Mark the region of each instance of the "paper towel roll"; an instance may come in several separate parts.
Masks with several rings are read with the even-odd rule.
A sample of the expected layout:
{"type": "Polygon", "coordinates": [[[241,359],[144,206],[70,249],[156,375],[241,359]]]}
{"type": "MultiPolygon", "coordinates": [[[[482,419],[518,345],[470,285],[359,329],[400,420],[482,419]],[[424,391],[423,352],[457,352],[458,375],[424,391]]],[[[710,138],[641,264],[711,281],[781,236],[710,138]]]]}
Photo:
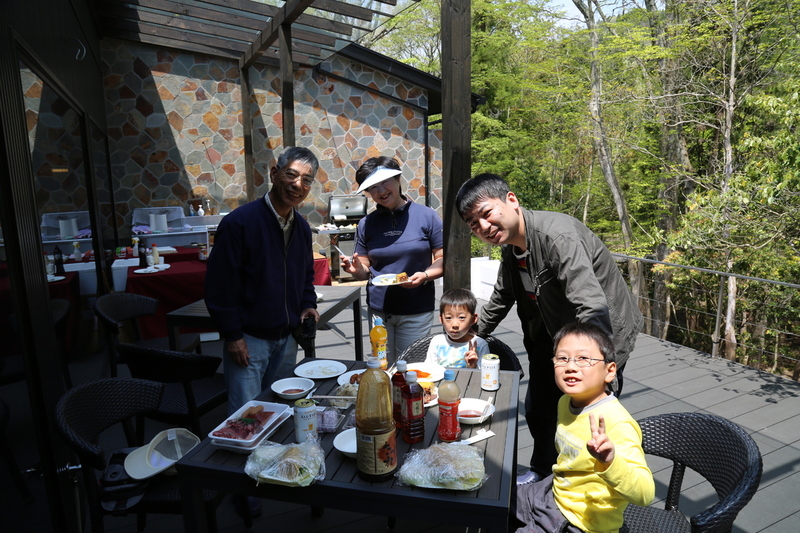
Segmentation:
{"type": "Polygon", "coordinates": [[[73,239],[78,232],[77,219],[59,220],[59,225],[60,235],[62,240],[68,240],[73,239]]]}
{"type": "Polygon", "coordinates": [[[167,214],[150,214],[149,217],[150,221],[150,225],[151,231],[156,232],[167,232],[167,214]]]}

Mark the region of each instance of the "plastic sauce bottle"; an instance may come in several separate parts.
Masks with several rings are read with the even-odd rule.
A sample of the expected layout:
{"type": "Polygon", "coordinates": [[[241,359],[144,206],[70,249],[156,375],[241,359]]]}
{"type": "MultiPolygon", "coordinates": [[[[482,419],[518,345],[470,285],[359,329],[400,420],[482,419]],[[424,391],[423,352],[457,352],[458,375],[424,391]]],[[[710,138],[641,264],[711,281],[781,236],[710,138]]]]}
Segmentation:
{"type": "Polygon", "coordinates": [[[406,382],[405,374],[407,370],[407,360],[398,360],[396,364],[396,373],[391,377],[393,408],[393,413],[395,424],[398,428],[402,428],[401,411],[401,388],[406,382]]]}
{"type": "Polygon", "coordinates": [[[422,388],[417,382],[417,374],[413,371],[406,372],[406,384],[401,387],[401,400],[402,436],[404,441],[412,444],[424,441],[424,417],[425,415],[423,398],[424,392],[422,388]]]}
{"type": "Polygon", "coordinates": [[[357,465],[359,476],[366,481],[375,482],[390,479],[398,467],[396,440],[396,430],[393,418],[390,380],[387,374],[380,367],[378,358],[370,357],[367,364],[367,369],[362,376],[358,389],[355,412],[357,451],[357,465]]]}
{"type": "Polygon", "coordinates": [[[444,375],[444,379],[438,388],[439,423],[438,430],[438,436],[441,441],[446,442],[450,442],[459,440],[461,435],[461,429],[458,417],[458,413],[461,393],[460,388],[455,381],[455,371],[451,369],[446,369],[444,375]]]}
{"type": "Polygon", "coordinates": [[[154,266],[160,264],[159,254],[158,249],[155,243],[153,243],[152,246],[152,254],[153,264],[154,266]]]}
{"type": "Polygon", "coordinates": [[[382,318],[379,317],[374,319],[374,325],[369,333],[372,351],[372,356],[378,358],[380,363],[380,367],[385,371],[388,367],[387,350],[388,334],[383,322],[382,318]]]}

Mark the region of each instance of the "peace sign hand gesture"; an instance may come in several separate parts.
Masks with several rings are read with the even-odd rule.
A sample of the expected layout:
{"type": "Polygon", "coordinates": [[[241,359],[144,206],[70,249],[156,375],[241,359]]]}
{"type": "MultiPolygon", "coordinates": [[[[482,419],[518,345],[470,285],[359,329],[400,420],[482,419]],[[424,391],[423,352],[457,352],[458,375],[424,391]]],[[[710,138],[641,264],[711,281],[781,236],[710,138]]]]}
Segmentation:
{"type": "Polygon", "coordinates": [[[468,368],[477,368],[478,356],[477,351],[477,340],[473,339],[474,340],[469,341],[468,350],[465,354],[465,360],[467,364],[468,368]]]}
{"type": "Polygon", "coordinates": [[[615,450],[613,442],[609,439],[606,433],[605,420],[603,416],[599,416],[599,423],[596,423],[594,415],[590,413],[589,418],[592,437],[587,443],[587,450],[595,459],[607,465],[613,461],[615,454],[615,450]]]}

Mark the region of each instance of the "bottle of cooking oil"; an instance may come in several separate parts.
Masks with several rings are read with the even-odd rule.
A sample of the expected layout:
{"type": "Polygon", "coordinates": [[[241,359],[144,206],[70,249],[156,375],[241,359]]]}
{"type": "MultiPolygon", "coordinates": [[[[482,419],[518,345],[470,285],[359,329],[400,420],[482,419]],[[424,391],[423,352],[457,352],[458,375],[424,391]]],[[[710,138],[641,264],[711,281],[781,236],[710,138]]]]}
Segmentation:
{"type": "Polygon", "coordinates": [[[386,372],[381,369],[379,359],[370,356],[367,365],[367,369],[361,377],[357,395],[355,414],[357,449],[357,465],[359,476],[366,481],[381,481],[391,478],[397,468],[396,428],[394,423],[390,380],[386,372]]]}

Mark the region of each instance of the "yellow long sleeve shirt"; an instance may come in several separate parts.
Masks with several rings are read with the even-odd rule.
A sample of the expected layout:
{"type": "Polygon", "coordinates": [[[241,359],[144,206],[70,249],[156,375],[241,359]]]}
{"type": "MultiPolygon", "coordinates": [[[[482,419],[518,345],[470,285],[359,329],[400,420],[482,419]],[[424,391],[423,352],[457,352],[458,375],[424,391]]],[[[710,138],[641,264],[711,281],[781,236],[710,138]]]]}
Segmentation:
{"type": "Polygon", "coordinates": [[[571,408],[569,396],[565,395],[559,400],[556,445],[559,454],[554,470],[553,491],[556,504],[570,523],[590,533],[616,533],[623,524],[623,512],[629,503],[644,506],[652,501],[655,491],[653,476],[647,465],[641,444],[642,436],[639,425],[615,397],[610,396],[588,407],[576,410],[571,408]],[[615,458],[604,471],[598,471],[602,466],[587,450],[586,443],[592,439],[589,414],[593,414],[598,421],[601,414],[605,420],[606,433],[615,447],[615,458]]]}

